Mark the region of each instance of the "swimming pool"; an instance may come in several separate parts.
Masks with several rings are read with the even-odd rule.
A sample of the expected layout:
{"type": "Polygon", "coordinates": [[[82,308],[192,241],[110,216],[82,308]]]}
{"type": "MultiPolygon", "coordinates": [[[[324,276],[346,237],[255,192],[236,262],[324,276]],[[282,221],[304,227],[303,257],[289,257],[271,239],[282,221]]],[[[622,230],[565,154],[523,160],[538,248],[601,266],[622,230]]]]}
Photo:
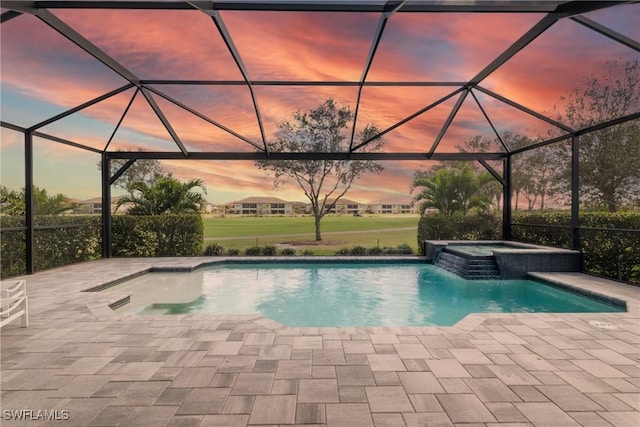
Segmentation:
{"type": "Polygon", "coordinates": [[[150,273],[106,290],[131,291],[131,302],[117,310],[124,313],[151,314],[241,314],[258,313],[288,326],[446,326],[453,325],[470,313],[495,312],[513,313],[520,312],[616,312],[622,309],[531,280],[466,280],[428,264],[315,263],[231,264],[205,267],[190,273],[150,273]]]}

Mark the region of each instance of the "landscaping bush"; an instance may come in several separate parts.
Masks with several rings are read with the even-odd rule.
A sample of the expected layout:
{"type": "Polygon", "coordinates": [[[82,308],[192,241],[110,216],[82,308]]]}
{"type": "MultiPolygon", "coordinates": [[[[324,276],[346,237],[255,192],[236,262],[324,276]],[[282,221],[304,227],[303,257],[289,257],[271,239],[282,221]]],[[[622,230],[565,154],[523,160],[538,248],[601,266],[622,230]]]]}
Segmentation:
{"type": "MultiPolygon", "coordinates": [[[[623,232],[605,229],[614,228],[626,230],[640,230],[640,212],[581,212],[580,217],[580,227],[602,228],[606,230],[580,230],[582,249],[584,253],[584,272],[614,279],[618,278],[619,257],[623,256],[620,265],[623,280],[640,284],[640,232],[623,232]]],[[[439,214],[430,214],[421,218],[418,225],[418,244],[422,254],[422,240],[470,240],[501,239],[501,218],[489,215],[472,215],[449,218],[439,214]]],[[[513,213],[513,223],[530,224],[535,226],[512,225],[512,240],[562,248],[571,248],[571,238],[571,213],[567,211],[518,211],[513,213]]]]}
{"type": "MultiPolygon", "coordinates": [[[[605,230],[580,230],[581,243],[584,254],[584,272],[610,278],[618,278],[619,257],[622,256],[621,267],[622,279],[640,284],[640,232],[623,232],[605,229],[614,228],[626,230],[640,230],[640,213],[634,212],[581,212],[580,217],[580,227],[601,228],[605,230]]],[[[571,225],[571,214],[566,210],[556,212],[521,212],[514,215],[513,222],[525,224],[539,224],[543,227],[512,226],[512,234],[514,240],[565,248],[569,248],[571,240],[571,230],[567,228],[545,227],[543,225],[571,225]]]]}
{"type": "Polygon", "coordinates": [[[247,256],[258,256],[262,255],[262,248],[258,246],[252,246],[254,247],[249,247],[245,249],[244,254],[247,256]]]}
{"type": "Polygon", "coordinates": [[[296,254],[296,253],[295,249],[288,247],[284,248],[280,251],[280,253],[281,255],[286,256],[291,256],[296,254]]]}
{"type": "Polygon", "coordinates": [[[357,245],[359,246],[355,246],[351,249],[350,254],[356,256],[365,255],[367,254],[367,250],[365,247],[361,246],[357,245]]]}
{"type": "Polygon", "coordinates": [[[342,256],[346,256],[351,255],[351,249],[347,247],[345,247],[338,249],[335,253],[335,255],[342,256]]]}
{"type": "Polygon", "coordinates": [[[501,218],[493,215],[484,214],[470,215],[459,215],[447,216],[437,213],[422,216],[418,223],[418,243],[419,253],[423,256],[423,240],[489,240],[501,238],[502,230],[501,218]]]}
{"type": "Polygon", "coordinates": [[[225,248],[220,244],[216,242],[217,243],[212,243],[208,245],[205,249],[204,254],[206,256],[223,256],[225,253],[225,248]]]}
{"type": "Polygon", "coordinates": [[[201,215],[155,215],[151,216],[133,215],[117,215],[112,218],[112,252],[114,256],[131,257],[180,256],[196,256],[202,254],[203,232],[203,225],[201,215]]]}
{"type": "Polygon", "coordinates": [[[392,255],[396,254],[396,249],[398,248],[388,246],[384,246],[382,249],[382,254],[385,255],[392,255]]]}
{"type": "Polygon", "coordinates": [[[274,256],[277,254],[277,250],[275,246],[269,245],[262,247],[262,255],[267,256],[274,256]]]}
{"type": "Polygon", "coordinates": [[[383,249],[378,246],[367,249],[367,253],[368,255],[372,255],[376,256],[384,254],[383,253],[383,249]]]}
{"type": "Polygon", "coordinates": [[[315,255],[313,251],[306,249],[308,250],[303,250],[301,253],[302,256],[313,256],[315,255]]]}
{"type": "Polygon", "coordinates": [[[236,248],[230,248],[227,253],[229,257],[230,256],[239,256],[240,254],[240,250],[236,248]]]}
{"type": "MultiPolygon", "coordinates": [[[[99,215],[74,215],[70,216],[52,215],[34,217],[34,226],[47,228],[34,231],[34,267],[37,271],[84,261],[96,259],[101,256],[101,220],[99,215]],[[66,225],[70,228],[61,228],[66,225]]],[[[0,274],[2,278],[20,275],[25,273],[26,259],[26,231],[2,231],[0,238],[0,274]]],[[[10,216],[2,215],[0,219],[2,228],[7,229],[24,226],[25,220],[23,216],[10,216]]]]}
{"type": "Polygon", "coordinates": [[[414,253],[414,252],[413,248],[409,245],[405,243],[404,243],[397,246],[396,251],[397,254],[408,255],[410,255],[414,253]]]}

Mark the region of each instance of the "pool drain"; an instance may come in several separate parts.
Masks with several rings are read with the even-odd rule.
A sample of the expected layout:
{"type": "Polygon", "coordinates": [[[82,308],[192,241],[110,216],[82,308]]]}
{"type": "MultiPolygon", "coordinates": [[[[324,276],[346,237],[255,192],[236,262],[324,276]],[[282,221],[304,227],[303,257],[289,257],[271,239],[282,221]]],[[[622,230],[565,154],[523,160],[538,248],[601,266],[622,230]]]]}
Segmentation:
{"type": "Polygon", "coordinates": [[[589,321],[588,323],[591,325],[599,328],[611,330],[618,329],[618,327],[610,323],[605,322],[601,321],[589,321]]]}

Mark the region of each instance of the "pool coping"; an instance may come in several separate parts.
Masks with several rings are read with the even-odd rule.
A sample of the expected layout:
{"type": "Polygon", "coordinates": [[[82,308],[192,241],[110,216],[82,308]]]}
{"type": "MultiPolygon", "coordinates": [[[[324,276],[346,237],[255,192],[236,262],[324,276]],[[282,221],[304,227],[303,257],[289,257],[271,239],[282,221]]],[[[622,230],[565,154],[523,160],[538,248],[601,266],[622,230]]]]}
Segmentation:
{"type": "MultiPolygon", "coordinates": [[[[545,317],[554,317],[560,314],[578,318],[597,314],[616,315],[636,317],[640,312],[640,287],[591,276],[582,273],[530,272],[528,276],[534,279],[556,287],[614,305],[624,305],[626,311],[605,313],[470,313],[453,325],[447,326],[377,326],[297,327],[282,324],[259,313],[235,314],[204,314],[172,315],[177,318],[186,317],[192,318],[209,317],[238,319],[250,321],[282,334],[288,334],[325,329],[349,330],[398,331],[417,333],[423,330],[428,332],[442,328],[452,328],[462,331],[471,331],[489,319],[502,318],[515,318],[532,314],[545,317]],[[608,284],[606,288],[596,289],[592,286],[585,286],[585,281],[608,284]],[[624,295],[625,292],[616,292],[618,287],[639,295],[624,295]]],[[[270,262],[283,263],[330,263],[361,262],[374,264],[389,263],[428,263],[427,257],[418,256],[397,256],[303,257],[202,257],[190,265],[175,265],[172,258],[154,258],[155,262],[160,261],[159,265],[151,265],[102,284],[80,290],[81,293],[99,295],[107,298],[100,298],[101,302],[86,305],[99,320],[110,320],[140,318],[139,314],[121,314],[112,309],[125,304],[126,300],[131,297],[131,292],[115,292],[104,294],[99,292],[129,280],[153,272],[192,272],[204,267],[216,265],[255,264],[270,262]],[[167,260],[166,265],[161,262],[167,260]]],[[[167,315],[145,315],[144,318],[161,318],[167,315]]]]}

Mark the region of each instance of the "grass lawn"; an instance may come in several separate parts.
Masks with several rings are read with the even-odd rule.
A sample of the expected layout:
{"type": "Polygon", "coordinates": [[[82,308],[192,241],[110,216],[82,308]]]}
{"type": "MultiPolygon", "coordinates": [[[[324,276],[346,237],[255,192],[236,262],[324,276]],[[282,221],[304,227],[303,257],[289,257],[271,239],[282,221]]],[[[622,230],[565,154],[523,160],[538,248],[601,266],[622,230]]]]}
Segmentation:
{"type": "Polygon", "coordinates": [[[395,246],[405,243],[417,249],[416,230],[419,217],[415,215],[394,215],[353,217],[354,216],[327,216],[322,219],[321,226],[322,236],[324,240],[322,244],[315,244],[314,218],[310,216],[290,217],[204,217],[205,244],[217,242],[227,248],[241,249],[257,245],[261,246],[287,243],[293,245],[299,250],[311,250],[316,254],[332,254],[341,247],[360,245],[367,247],[380,246],[395,246]]]}

